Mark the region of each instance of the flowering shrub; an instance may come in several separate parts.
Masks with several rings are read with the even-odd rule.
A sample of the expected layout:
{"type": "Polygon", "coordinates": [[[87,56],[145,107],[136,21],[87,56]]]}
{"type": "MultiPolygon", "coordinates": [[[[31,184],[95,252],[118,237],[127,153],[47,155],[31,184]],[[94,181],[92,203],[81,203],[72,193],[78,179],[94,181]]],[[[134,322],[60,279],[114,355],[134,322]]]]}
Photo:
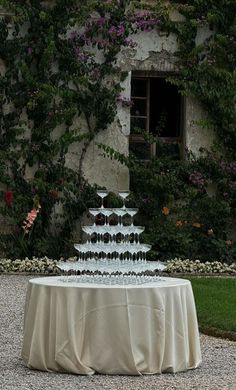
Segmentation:
{"type": "MultiPolygon", "coordinates": [[[[236,264],[228,265],[228,264],[215,261],[216,262],[209,262],[203,263],[198,260],[194,261],[187,259],[183,260],[176,258],[172,260],[168,260],[166,264],[167,266],[165,273],[198,274],[216,274],[225,275],[223,274],[236,275],[236,264]]],[[[57,261],[46,257],[39,258],[33,257],[32,259],[26,258],[21,260],[19,259],[12,260],[10,259],[0,259],[0,273],[29,273],[33,274],[35,273],[48,274],[52,274],[59,275],[61,272],[57,266],[57,261]]],[[[68,258],[68,260],[74,260],[74,258],[68,258]]]]}
{"type": "Polygon", "coordinates": [[[141,211],[137,216],[137,223],[147,225],[143,234],[144,241],[152,244],[152,249],[148,255],[149,259],[157,259],[166,260],[176,256],[182,258],[199,259],[203,261],[211,261],[218,260],[230,264],[236,260],[236,245],[234,224],[236,217],[236,191],[231,189],[231,184],[235,174],[233,169],[224,169],[232,165],[226,162],[222,165],[222,158],[218,158],[208,152],[203,152],[201,158],[182,161],[166,155],[145,164],[136,164],[131,170],[131,187],[133,191],[133,199],[141,211]],[[214,191],[208,194],[208,187],[209,183],[215,182],[214,191]],[[225,192],[230,195],[225,196],[225,192]]]}
{"type": "Polygon", "coordinates": [[[235,263],[230,265],[217,261],[211,262],[207,262],[203,263],[198,260],[192,261],[188,259],[184,260],[183,260],[176,258],[175,259],[167,261],[167,267],[166,271],[172,273],[186,273],[209,274],[236,274],[236,265],[235,263]]]}

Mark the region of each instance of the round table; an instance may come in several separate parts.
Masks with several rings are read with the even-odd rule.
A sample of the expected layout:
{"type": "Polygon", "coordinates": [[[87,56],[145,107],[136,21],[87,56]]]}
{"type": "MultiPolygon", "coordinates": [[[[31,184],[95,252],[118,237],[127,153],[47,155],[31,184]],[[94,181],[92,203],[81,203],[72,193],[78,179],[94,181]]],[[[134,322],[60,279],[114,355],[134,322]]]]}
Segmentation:
{"type": "Polygon", "coordinates": [[[201,355],[198,326],[194,300],[191,284],[188,280],[173,278],[162,278],[154,283],[139,285],[122,286],[116,285],[112,286],[91,284],[67,283],[62,281],[60,277],[44,277],[30,280],[28,285],[25,308],[24,333],[22,352],[23,359],[29,368],[47,371],[67,372],[77,374],[92,374],[96,372],[106,374],[124,374],[128,375],[153,374],[164,372],[177,372],[198,367],[201,362],[201,355]]]}

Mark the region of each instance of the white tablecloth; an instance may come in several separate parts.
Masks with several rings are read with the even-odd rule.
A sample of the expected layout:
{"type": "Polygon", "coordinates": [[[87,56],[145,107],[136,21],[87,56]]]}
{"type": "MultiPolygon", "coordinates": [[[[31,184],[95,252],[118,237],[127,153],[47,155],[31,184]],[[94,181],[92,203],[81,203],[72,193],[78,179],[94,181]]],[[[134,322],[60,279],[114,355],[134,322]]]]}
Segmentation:
{"type": "Polygon", "coordinates": [[[23,359],[28,367],[40,370],[66,372],[78,374],[92,374],[96,372],[107,374],[130,374],[134,375],[184,371],[188,369],[196,368],[201,362],[201,356],[198,327],[194,299],[190,282],[186,280],[173,278],[162,278],[162,281],[149,284],[133,286],[112,286],[88,284],[66,283],[62,281],[57,277],[46,277],[29,280],[25,308],[24,335],[22,354],[23,359]]]}

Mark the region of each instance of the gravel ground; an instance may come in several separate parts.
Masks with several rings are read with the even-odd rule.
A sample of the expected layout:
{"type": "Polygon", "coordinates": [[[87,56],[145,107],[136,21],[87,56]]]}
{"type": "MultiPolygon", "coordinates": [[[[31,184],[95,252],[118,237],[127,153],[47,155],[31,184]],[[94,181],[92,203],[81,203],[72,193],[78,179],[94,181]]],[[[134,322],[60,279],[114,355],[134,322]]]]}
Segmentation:
{"type": "Polygon", "coordinates": [[[41,372],[28,369],[20,358],[22,341],[24,304],[28,280],[33,277],[16,275],[9,276],[0,276],[0,389],[7,390],[13,390],[18,389],[27,390],[31,389],[38,390],[64,390],[81,389],[100,390],[104,389],[115,390],[143,390],[147,389],[154,390],[167,390],[171,389],[184,390],[193,389],[197,390],[218,389],[236,390],[236,343],[231,341],[219,339],[212,337],[201,335],[201,344],[203,359],[203,363],[198,369],[176,374],[170,374],[138,376],[110,376],[104,375],[82,376],[41,372]]]}

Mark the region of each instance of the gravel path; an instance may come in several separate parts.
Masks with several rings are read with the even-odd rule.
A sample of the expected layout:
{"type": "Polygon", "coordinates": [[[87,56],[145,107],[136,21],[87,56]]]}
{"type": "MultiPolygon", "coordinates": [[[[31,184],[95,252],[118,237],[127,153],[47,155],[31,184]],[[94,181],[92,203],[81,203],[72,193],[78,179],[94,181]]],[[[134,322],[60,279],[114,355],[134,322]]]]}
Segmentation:
{"type": "Polygon", "coordinates": [[[28,369],[20,358],[22,341],[23,323],[24,303],[28,280],[33,277],[16,275],[14,276],[0,276],[0,389],[5,390],[13,390],[18,389],[27,390],[31,389],[36,390],[63,390],[82,389],[99,390],[105,389],[112,390],[143,390],[147,389],[154,390],[167,390],[171,389],[184,390],[205,390],[209,389],[214,390],[219,389],[236,390],[236,343],[226,340],[217,339],[209,336],[201,335],[201,344],[203,359],[203,363],[198,369],[176,374],[168,374],[144,376],[108,376],[104,375],[82,376],[41,372],[28,369]]]}

